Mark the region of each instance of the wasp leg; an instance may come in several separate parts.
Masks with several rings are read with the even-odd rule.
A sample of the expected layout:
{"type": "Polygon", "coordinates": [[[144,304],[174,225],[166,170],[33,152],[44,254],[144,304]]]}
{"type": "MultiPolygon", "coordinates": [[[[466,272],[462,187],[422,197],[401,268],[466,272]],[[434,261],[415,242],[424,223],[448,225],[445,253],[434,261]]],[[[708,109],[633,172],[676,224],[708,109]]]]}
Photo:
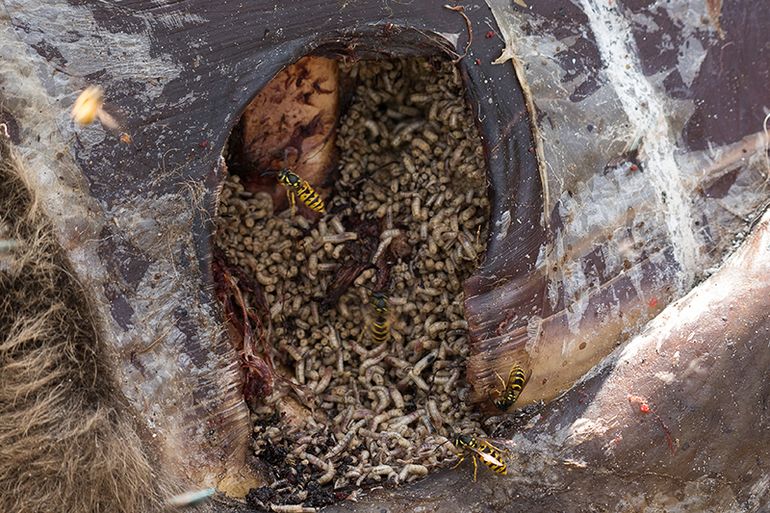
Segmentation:
{"type": "Polygon", "coordinates": [[[503,378],[501,377],[499,373],[495,371],[495,374],[500,381],[504,392],[507,387],[507,384],[503,378]]]}
{"type": "Polygon", "coordinates": [[[451,468],[454,469],[456,468],[464,461],[465,457],[465,456],[460,454],[456,454],[456,456],[460,458],[459,461],[451,468]]]}
{"type": "Polygon", "coordinates": [[[472,457],[473,459],[474,473],[473,482],[475,483],[477,480],[477,460],[475,453],[472,457]]]}
{"type": "Polygon", "coordinates": [[[296,216],[296,202],[294,192],[287,188],[287,197],[289,201],[290,204],[292,217],[296,216]]]}
{"type": "MultiPolygon", "coordinates": [[[[495,374],[500,381],[502,385],[502,389],[494,389],[494,394],[499,397],[504,393],[507,387],[506,383],[503,379],[498,372],[495,371],[495,374]]],[[[487,390],[487,397],[489,401],[494,402],[492,390],[487,390]]]]}

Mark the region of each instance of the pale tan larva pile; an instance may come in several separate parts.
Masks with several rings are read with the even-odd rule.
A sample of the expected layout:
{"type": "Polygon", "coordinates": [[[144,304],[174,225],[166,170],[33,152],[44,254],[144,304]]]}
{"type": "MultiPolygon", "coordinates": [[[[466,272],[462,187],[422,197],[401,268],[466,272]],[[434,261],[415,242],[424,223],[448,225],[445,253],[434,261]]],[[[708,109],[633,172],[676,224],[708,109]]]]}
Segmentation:
{"type": "Polygon", "coordinates": [[[439,447],[451,433],[483,434],[480,415],[466,404],[465,361],[468,349],[462,285],[483,256],[488,208],[482,148],[470,111],[466,105],[458,73],[451,63],[417,60],[361,62],[343,70],[354,86],[352,103],[341,121],[337,142],[340,154],[340,174],[327,201],[327,215],[314,225],[285,211],[274,216],[269,196],[245,192],[237,176],[229,177],[221,196],[218,242],[231,262],[242,267],[262,284],[272,317],[274,359],[301,388],[281,387],[254,412],[256,456],[267,462],[276,479],[272,486],[254,490],[249,499],[258,505],[300,503],[315,507],[344,497],[355,488],[376,483],[401,483],[416,480],[453,458],[449,443],[439,447]],[[383,220],[379,253],[397,235],[405,235],[412,254],[392,269],[390,294],[391,341],[375,348],[366,327],[372,316],[369,300],[374,270],[365,271],[336,305],[324,313],[319,305],[338,265],[345,242],[356,238],[353,227],[345,225],[353,212],[358,218],[383,220]],[[287,400],[310,403],[314,414],[282,416],[275,414],[287,400]]]}

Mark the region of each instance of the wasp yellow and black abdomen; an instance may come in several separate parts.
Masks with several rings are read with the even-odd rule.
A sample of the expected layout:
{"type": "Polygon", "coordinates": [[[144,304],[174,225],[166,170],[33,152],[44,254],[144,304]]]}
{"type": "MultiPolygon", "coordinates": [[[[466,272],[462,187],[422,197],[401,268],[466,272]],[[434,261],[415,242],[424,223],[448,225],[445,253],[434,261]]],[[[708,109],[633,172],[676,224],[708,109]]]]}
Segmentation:
{"type": "Polygon", "coordinates": [[[516,363],[510,371],[508,379],[504,384],[504,388],[497,399],[492,402],[499,410],[506,411],[516,402],[527,382],[528,376],[525,370],[516,363]]]}
{"type": "MultiPolygon", "coordinates": [[[[278,174],[278,179],[290,192],[299,196],[301,202],[305,204],[312,211],[321,213],[325,213],[325,208],[323,199],[318,192],[314,190],[312,186],[306,181],[291,171],[284,169],[278,174]]],[[[291,202],[293,208],[293,198],[289,198],[291,202]]]]}
{"type": "Polygon", "coordinates": [[[301,185],[297,188],[296,192],[300,199],[307,207],[316,212],[324,213],[325,209],[323,200],[319,194],[312,188],[308,182],[302,181],[301,185]]]}
{"type": "Polygon", "coordinates": [[[375,320],[372,324],[370,328],[374,342],[378,344],[385,342],[389,339],[389,326],[387,321],[375,320]]]}
{"type": "Polygon", "coordinates": [[[387,296],[383,293],[377,292],[372,294],[371,304],[375,312],[374,318],[370,324],[370,330],[373,340],[377,345],[385,342],[390,338],[390,328],[388,318],[388,305],[387,296]]]}
{"type": "Polygon", "coordinates": [[[507,475],[507,465],[501,451],[486,441],[480,440],[482,441],[477,442],[479,452],[487,456],[487,457],[480,456],[480,459],[492,470],[502,475],[507,475]]]}

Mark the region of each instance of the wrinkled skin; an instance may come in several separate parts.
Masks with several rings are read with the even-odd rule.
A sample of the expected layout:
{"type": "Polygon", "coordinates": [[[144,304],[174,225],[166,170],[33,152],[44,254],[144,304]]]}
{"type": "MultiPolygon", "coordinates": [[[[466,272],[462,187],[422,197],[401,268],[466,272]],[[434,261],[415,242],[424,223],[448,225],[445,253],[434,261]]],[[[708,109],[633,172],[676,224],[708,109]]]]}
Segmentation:
{"type": "MultiPolygon", "coordinates": [[[[728,5],[674,1],[662,6],[616,1],[607,9],[588,1],[535,3],[528,10],[495,1],[467,10],[475,38],[459,64],[484,138],[492,204],[487,258],[466,285],[466,309],[472,337],[468,375],[481,409],[490,386],[518,359],[534,372],[520,403],[556,397],[621,343],[631,340],[579,387],[551,405],[534,424],[508,441],[513,455],[507,480],[483,473],[475,485],[465,472],[443,472],[420,483],[337,509],[410,511],[417,500],[447,511],[487,507],[497,511],[632,511],[664,505],[684,511],[758,509],[767,499],[765,401],[768,292],[760,280],[767,275],[767,224],[763,221],[738,256],[676,304],[710,268],[717,266],[751,216],[755,219],[768,200],[762,107],[769,105],[767,46],[761,43],[770,14],[745,1],[728,5]],[[752,454],[738,466],[734,454],[752,454]],[[646,322],[662,312],[641,336],[646,322]],[[653,413],[639,412],[644,400],[653,413]]],[[[251,98],[283,67],[317,47],[354,57],[464,51],[468,33],[462,16],[439,2],[338,4],[310,1],[298,7],[255,2],[206,8],[206,2],[138,2],[131,6],[4,0],[0,16],[2,120],[36,175],[30,177],[74,270],[96,305],[122,394],[148,429],[140,435],[158,452],[157,470],[184,487],[214,486],[236,497],[261,480],[245,462],[250,429],[236,353],[222,335],[210,266],[211,217],[222,172],[217,160],[227,136],[251,98]],[[105,88],[106,106],[134,139],[128,146],[96,125],[75,133],[65,115],[78,92],[93,81],[105,88]]],[[[210,510],[230,508],[213,502],[210,510]]]]}

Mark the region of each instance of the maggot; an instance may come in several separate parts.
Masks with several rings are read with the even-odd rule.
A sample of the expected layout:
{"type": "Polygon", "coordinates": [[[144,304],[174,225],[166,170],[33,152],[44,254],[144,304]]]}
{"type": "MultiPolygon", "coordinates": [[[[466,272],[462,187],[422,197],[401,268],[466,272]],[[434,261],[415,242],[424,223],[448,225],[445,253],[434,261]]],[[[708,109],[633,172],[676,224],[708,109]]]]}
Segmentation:
{"type": "Polygon", "coordinates": [[[326,367],[323,372],[322,377],[317,383],[314,390],[315,394],[319,395],[323,393],[329,385],[331,381],[333,371],[331,367],[326,367]]]}
{"type": "Polygon", "coordinates": [[[344,232],[342,233],[332,234],[326,235],[321,239],[323,243],[340,244],[349,241],[353,241],[358,239],[358,234],[355,232],[344,232]]]}
{"type": "Polygon", "coordinates": [[[429,399],[427,402],[427,410],[430,416],[432,422],[434,426],[441,426],[443,423],[443,418],[434,399],[429,399]]]}
{"type": "Polygon", "coordinates": [[[370,368],[380,363],[387,357],[387,353],[383,353],[372,357],[368,358],[362,362],[359,368],[359,376],[362,377],[368,376],[370,379],[371,373],[370,368]]]}
{"type": "Polygon", "coordinates": [[[399,475],[399,482],[407,482],[412,476],[416,477],[420,477],[424,476],[428,474],[428,468],[423,465],[415,464],[406,464],[402,469],[399,475]]]}
{"type": "Polygon", "coordinates": [[[419,409],[405,416],[398,418],[392,422],[389,423],[389,430],[395,430],[405,427],[419,419],[425,413],[423,409],[419,409]]]}
{"type": "Polygon", "coordinates": [[[306,507],[301,504],[281,505],[270,504],[271,510],[277,513],[316,513],[319,509],[312,507],[306,507]]]}
{"type": "Polygon", "coordinates": [[[428,366],[434,362],[438,352],[437,350],[433,350],[417,362],[414,366],[411,372],[414,375],[420,375],[428,366]]]}
{"type": "Polygon", "coordinates": [[[376,431],[380,424],[389,420],[392,418],[402,416],[403,412],[399,409],[394,409],[379,414],[373,417],[370,426],[370,431],[376,431]]]}
{"type": "Polygon", "coordinates": [[[347,434],[340,440],[338,444],[331,449],[325,456],[325,459],[331,459],[342,452],[356,435],[359,428],[365,425],[366,420],[359,420],[349,429],[347,434]]]}
{"type": "Polygon", "coordinates": [[[374,408],[375,413],[380,413],[386,409],[390,405],[391,399],[390,395],[385,387],[375,387],[374,391],[378,400],[374,408]]]}
{"type": "Polygon", "coordinates": [[[388,230],[383,232],[381,236],[381,240],[378,246],[371,259],[371,264],[376,264],[380,257],[383,253],[388,247],[393,239],[401,234],[401,230],[388,230]]]}
{"type": "Polygon", "coordinates": [[[329,461],[325,462],[319,458],[309,453],[304,453],[300,456],[312,464],[324,470],[324,474],[317,479],[318,484],[324,485],[332,481],[336,474],[334,466],[329,461]]]}
{"type": "Polygon", "coordinates": [[[403,397],[400,391],[396,388],[391,388],[390,391],[391,398],[396,409],[403,409],[405,405],[403,397]]]}
{"type": "Polygon", "coordinates": [[[371,468],[370,472],[375,475],[387,475],[396,474],[392,466],[383,464],[371,468]]]}

